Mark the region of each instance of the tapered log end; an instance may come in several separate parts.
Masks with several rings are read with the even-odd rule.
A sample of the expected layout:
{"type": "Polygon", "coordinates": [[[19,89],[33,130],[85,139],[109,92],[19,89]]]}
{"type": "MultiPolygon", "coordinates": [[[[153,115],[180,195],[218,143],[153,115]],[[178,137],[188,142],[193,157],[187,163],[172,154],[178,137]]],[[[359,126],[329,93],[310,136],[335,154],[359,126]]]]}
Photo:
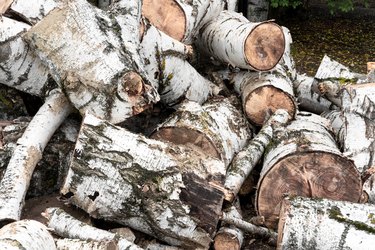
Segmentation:
{"type": "Polygon", "coordinates": [[[258,214],[265,217],[265,226],[275,229],[278,221],[281,203],[285,196],[300,196],[316,198],[326,198],[334,200],[339,200],[357,202],[360,200],[362,193],[362,186],[360,176],[353,162],[348,159],[338,155],[325,152],[312,151],[293,154],[288,155],[276,163],[264,176],[258,186],[257,201],[257,208],[258,214]]]}
{"type": "Polygon", "coordinates": [[[178,145],[186,145],[191,146],[195,148],[209,156],[219,159],[221,158],[215,146],[209,138],[204,134],[198,131],[193,130],[188,128],[180,127],[164,127],[166,128],[161,128],[150,137],[154,139],[161,140],[171,142],[178,145]]]}
{"type": "Polygon", "coordinates": [[[245,56],[248,63],[255,69],[261,71],[266,71],[270,70],[274,68],[284,54],[285,46],[285,39],[284,34],[281,27],[274,23],[270,22],[264,22],[255,27],[246,39],[244,47],[245,56]]]}
{"type": "Polygon", "coordinates": [[[186,18],[183,10],[176,1],[172,0],[143,0],[142,11],[142,15],[148,19],[154,26],[176,40],[181,41],[184,39],[186,27],[186,18]]]}
{"type": "Polygon", "coordinates": [[[252,123],[259,126],[263,125],[267,118],[274,113],[277,109],[284,109],[289,113],[290,117],[294,117],[296,112],[296,104],[292,96],[276,87],[269,85],[259,87],[250,93],[246,98],[244,104],[244,108],[247,116],[252,123]]]}
{"type": "Polygon", "coordinates": [[[240,250],[241,248],[241,246],[239,241],[236,236],[225,232],[224,232],[216,235],[214,239],[214,249],[217,250],[229,250],[227,249],[236,250],[240,250]]]}

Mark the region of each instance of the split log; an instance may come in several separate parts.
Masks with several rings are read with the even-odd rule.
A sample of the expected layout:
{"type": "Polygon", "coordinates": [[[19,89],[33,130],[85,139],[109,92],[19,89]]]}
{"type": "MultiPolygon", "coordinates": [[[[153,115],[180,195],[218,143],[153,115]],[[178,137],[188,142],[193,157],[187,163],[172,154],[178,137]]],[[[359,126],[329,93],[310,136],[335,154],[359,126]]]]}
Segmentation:
{"type": "Polygon", "coordinates": [[[273,139],[266,150],[256,196],[256,209],[258,214],[265,217],[265,226],[272,228],[276,228],[282,199],[287,195],[297,195],[316,198],[325,198],[357,202],[360,200],[362,192],[362,185],[360,175],[353,162],[342,154],[339,150],[333,137],[329,121],[317,115],[305,112],[302,112],[297,115],[297,119],[289,124],[284,131],[280,131],[273,139]]]}
{"type": "Polygon", "coordinates": [[[54,91],[39,110],[30,123],[21,138],[17,141],[17,145],[10,160],[0,184],[0,223],[5,224],[15,220],[19,220],[24,200],[30,181],[31,177],[36,165],[42,157],[43,150],[54,133],[71,111],[72,107],[64,95],[58,91],[54,91]]]}
{"type": "Polygon", "coordinates": [[[145,138],[143,136],[134,134],[87,114],[83,122],[76,146],[73,160],[64,185],[61,192],[69,197],[70,202],[81,208],[94,217],[119,223],[154,236],[170,244],[190,248],[207,248],[211,241],[211,236],[215,232],[223,200],[223,193],[210,185],[213,183],[222,183],[225,172],[224,163],[192,149],[145,138]]]}
{"type": "Polygon", "coordinates": [[[374,220],[375,208],[373,205],[359,204],[341,201],[335,201],[324,199],[310,199],[299,197],[284,200],[280,214],[278,245],[277,249],[373,249],[375,242],[375,233],[374,220]]]}
{"type": "MultiPolygon", "coordinates": [[[[125,46],[130,41],[124,41],[122,37],[128,35],[121,32],[130,30],[121,26],[122,22],[117,21],[120,17],[111,19],[111,14],[102,11],[83,0],[76,0],[67,3],[63,8],[54,10],[25,34],[25,38],[35,49],[40,58],[48,65],[52,75],[74,106],[83,114],[89,111],[100,117],[115,123],[120,122],[129,117],[142,111],[152,103],[158,101],[158,96],[156,92],[148,83],[147,79],[140,70],[142,65],[137,65],[140,60],[138,54],[134,54],[135,49],[131,46],[125,46]],[[124,46],[123,42],[127,42],[124,46]]],[[[139,40],[135,39],[133,47],[139,45],[139,40]]]]}
{"type": "Polygon", "coordinates": [[[220,61],[233,66],[245,69],[253,69],[259,71],[268,71],[275,67],[283,55],[285,47],[285,40],[283,32],[280,26],[272,22],[252,23],[240,14],[234,12],[222,11],[218,17],[210,20],[202,29],[198,38],[198,43],[201,50],[220,61]]]}
{"type": "Polygon", "coordinates": [[[236,195],[237,195],[241,187],[244,182],[256,165],[262,156],[265,149],[272,139],[274,135],[276,130],[286,124],[289,119],[288,113],[284,110],[277,110],[267,121],[257,135],[246,145],[244,149],[237,154],[230,165],[226,175],[225,184],[225,188],[231,192],[230,199],[231,202],[236,195]]]}
{"type": "Polygon", "coordinates": [[[32,220],[22,220],[20,221],[14,222],[5,226],[0,229],[0,248],[6,250],[26,249],[29,250],[53,250],[57,248],[54,242],[53,238],[48,231],[45,225],[39,222],[32,220]]]}
{"type": "MultiPolygon", "coordinates": [[[[78,133],[79,126],[78,122],[68,119],[61,126],[51,138],[43,152],[43,158],[38,162],[32,175],[26,196],[26,200],[28,198],[45,195],[59,190],[62,184],[68,170],[68,164],[70,160],[70,154],[73,150],[75,141],[78,133]]],[[[31,118],[25,117],[24,118],[11,121],[1,130],[2,136],[1,140],[2,146],[0,150],[0,181],[6,168],[17,145],[17,140],[22,137],[22,135],[29,124],[31,118]]]]}
{"type": "MultiPolygon", "coordinates": [[[[215,250],[225,250],[229,249],[234,250],[240,250],[244,239],[244,235],[241,229],[238,228],[232,225],[226,225],[224,222],[223,224],[218,231],[215,236],[213,245],[215,250]]],[[[227,209],[226,210],[225,212],[227,215],[235,217],[239,219],[242,219],[242,214],[239,201],[238,198],[235,203],[227,209]]]]}
{"type": "Polygon", "coordinates": [[[84,240],[89,241],[93,241],[106,242],[107,244],[111,244],[115,246],[119,246],[119,249],[124,249],[139,250],[143,248],[141,248],[117,234],[106,231],[89,225],[73,217],[60,208],[47,208],[43,215],[48,220],[47,227],[52,228],[54,233],[62,237],[69,238],[84,240]]]}
{"type": "Polygon", "coordinates": [[[264,73],[260,74],[256,72],[244,71],[240,71],[234,75],[232,80],[234,84],[235,89],[241,96],[244,111],[252,124],[259,126],[262,126],[270,115],[278,109],[283,109],[287,111],[291,118],[295,116],[297,109],[297,105],[294,99],[293,89],[293,85],[290,79],[279,73],[264,73]]]}
{"type": "MultiPolygon", "coordinates": [[[[143,0],[142,13],[154,26],[171,37],[186,44],[191,44],[195,38],[202,26],[210,20],[216,18],[224,8],[228,1],[219,0],[210,0],[206,1],[194,0],[190,1],[178,0],[143,0]]],[[[228,0],[231,2],[234,0],[228,0]]]]}
{"type": "Polygon", "coordinates": [[[171,142],[175,144],[197,147],[201,151],[207,155],[220,159],[228,166],[232,160],[235,154],[241,150],[252,136],[252,132],[248,123],[244,115],[233,98],[219,98],[214,98],[207,102],[202,106],[194,102],[186,102],[163,123],[156,130],[151,137],[155,139],[171,142]]]}
{"type": "Polygon", "coordinates": [[[139,52],[144,62],[144,70],[154,88],[158,90],[162,102],[170,106],[177,104],[186,98],[186,99],[200,103],[205,102],[210,94],[210,81],[201,76],[187,60],[191,55],[191,48],[161,32],[153,26],[146,23],[141,43],[139,52]]]}

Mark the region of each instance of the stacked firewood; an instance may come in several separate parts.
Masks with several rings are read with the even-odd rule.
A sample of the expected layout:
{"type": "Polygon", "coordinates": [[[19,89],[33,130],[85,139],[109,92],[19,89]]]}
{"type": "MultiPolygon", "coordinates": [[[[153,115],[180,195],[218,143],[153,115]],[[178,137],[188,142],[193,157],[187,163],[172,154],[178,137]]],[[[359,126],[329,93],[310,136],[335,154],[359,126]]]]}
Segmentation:
{"type": "Polygon", "coordinates": [[[33,220],[21,220],[26,195],[33,197],[59,190],[65,202],[81,209],[93,218],[117,223],[149,235],[169,246],[149,245],[148,249],[208,249],[211,245],[216,249],[241,249],[245,230],[283,249],[298,249],[309,246],[321,249],[369,247],[373,240],[375,206],[360,203],[375,202],[374,183],[375,152],[374,69],[366,75],[353,73],[346,67],[325,56],[314,78],[297,73],[290,52],[292,39],[288,29],[270,21],[253,23],[235,11],[237,0],[132,0],[98,1],[101,9],[85,0],[7,0],[0,4],[0,83],[45,100],[37,113],[30,119],[18,119],[1,122],[0,215],[0,246],[6,249],[17,242],[21,249],[142,249],[122,233],[100,229],[76,219],[60,208],[50,207],[43,214],[48,220],[47,226],[59,237],[52,237],[44,225],[33,220]],[[248,220],[243,217],[241,207],[244,203],[251,204],[251,199],[238,198],[250,178],[257,182],[254,205],[258,216],[248,220]],[[138,125],[147,127],[150,112],[159,108],[158,115],[160,123],[143,134],[133,132],[143,130],[128,127],[133,119],[139,119],[138,125]],[[329,241],[321,239],[328,232],[327,225],[333,232],[329,241]],[[255,168],[261,176],[254,177],[255,168]]]}

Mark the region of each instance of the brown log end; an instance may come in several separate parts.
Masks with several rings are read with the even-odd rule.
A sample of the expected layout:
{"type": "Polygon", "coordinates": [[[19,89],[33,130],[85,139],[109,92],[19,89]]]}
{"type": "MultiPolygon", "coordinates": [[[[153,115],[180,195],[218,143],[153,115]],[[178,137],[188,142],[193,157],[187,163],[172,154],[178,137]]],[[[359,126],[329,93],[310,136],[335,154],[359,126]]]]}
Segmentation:
{"type": "Polygon", "coordinates": [[[229,250],[227,249],[236,250],[240,250],[241,248],[239,241],[234,235],[224,232],[217,234],[214,239],[214,249],[217,250],[229,250]]]}
{"type": "Polygon", "coordinates": [[[375,62],[367,62],[367,70],[368,74],[371,70],[375,70],[375,62]]]}
{"type": "Polygon", "coordinates": [[[245,42],[244,49],[246,59],[250,66],[257,70],[262,71],[266,71],[274,68],[279,61],[283,55],[285,48],[285,39],[284,34],[280,26],[274,23],[270,22],[264,22],[255,27],[248,36],[245,42]]]}
{"type": "Polygon", "coordinates": [[[171,37],[179,41],[182,41],[185,35],[186,25],[186,18],[183,10],[176,1],[172,0],[143,0],[142,9],[142,15],[148,19],[155,27],[167,34],[171,37]]]}
{"type": "Polygon", "coordinates": [[[290,117],[294,117],[296,110],[296,105],[294,101],[292,96],[285,92],[271,85],[265,85],[257,88],[253,91],[248,94],[245,100],[244,104],[244,108],[247,116],[252,123],[259,126],[263,125],[266,119],[278,109],[285,109],[289,113],[290,117]]]}
{"type": "Polygon", "coordinates": [[[284,197],[289,196],[299,196],[315,198],[326,198],[334,200],[339,200],[357,202],[360,200],[362,193],[362,187],[360,175],[353,162],[348,159],[335,154],[314,151],[312,152],[304,152],[288,155],[276,163],[263,177],[259,183],[258,188],[256,205],[258,214],[265,217],[265,225],[270,228],[276,229],[277,224],[279,217],[281,203],[284,197]]]}
{"type": "Polygon", "coordinates": [[[218,159],[221,159],[220,155],[213,142],[204,134],[198,131],[193,130],[188,128],[180,127],[163,127],[154,133],[150,138],[160,140],[171,142],[178,145],[182,145],[189,146],[193,148],[197,148],[200,152],[204,152],[204,154],[218,159]]]}
{"type": "Polygon", "coordinates": [[[4,14],[6,12],[13,2],[13,0],[2,0],[0,4],[0,15],[4,14]]]}

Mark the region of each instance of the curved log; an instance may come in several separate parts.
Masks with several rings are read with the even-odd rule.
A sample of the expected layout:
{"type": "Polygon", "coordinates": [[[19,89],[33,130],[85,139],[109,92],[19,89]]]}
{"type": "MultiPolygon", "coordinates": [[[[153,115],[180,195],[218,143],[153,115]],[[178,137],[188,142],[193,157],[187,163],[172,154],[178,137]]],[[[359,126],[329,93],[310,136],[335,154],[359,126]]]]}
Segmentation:
{"type": "Polygon", "coordinates": [[[256,207],[258,214],[265,217],[265,226],[276,229],[282,199],[287,195],[297,195],[316,198],[328,198],[336,200],[343,200],[357,202],[360,200],[362,193],[362,186],[360,174],[352,161],[340,152],[332,135],[329,121],[319,116],[310,113],[302,112],[297,115],[297,119],[289,124],[284,131],[280,132],[267,147],[265,155],[259,183],[256,196],[256,207]]]}

